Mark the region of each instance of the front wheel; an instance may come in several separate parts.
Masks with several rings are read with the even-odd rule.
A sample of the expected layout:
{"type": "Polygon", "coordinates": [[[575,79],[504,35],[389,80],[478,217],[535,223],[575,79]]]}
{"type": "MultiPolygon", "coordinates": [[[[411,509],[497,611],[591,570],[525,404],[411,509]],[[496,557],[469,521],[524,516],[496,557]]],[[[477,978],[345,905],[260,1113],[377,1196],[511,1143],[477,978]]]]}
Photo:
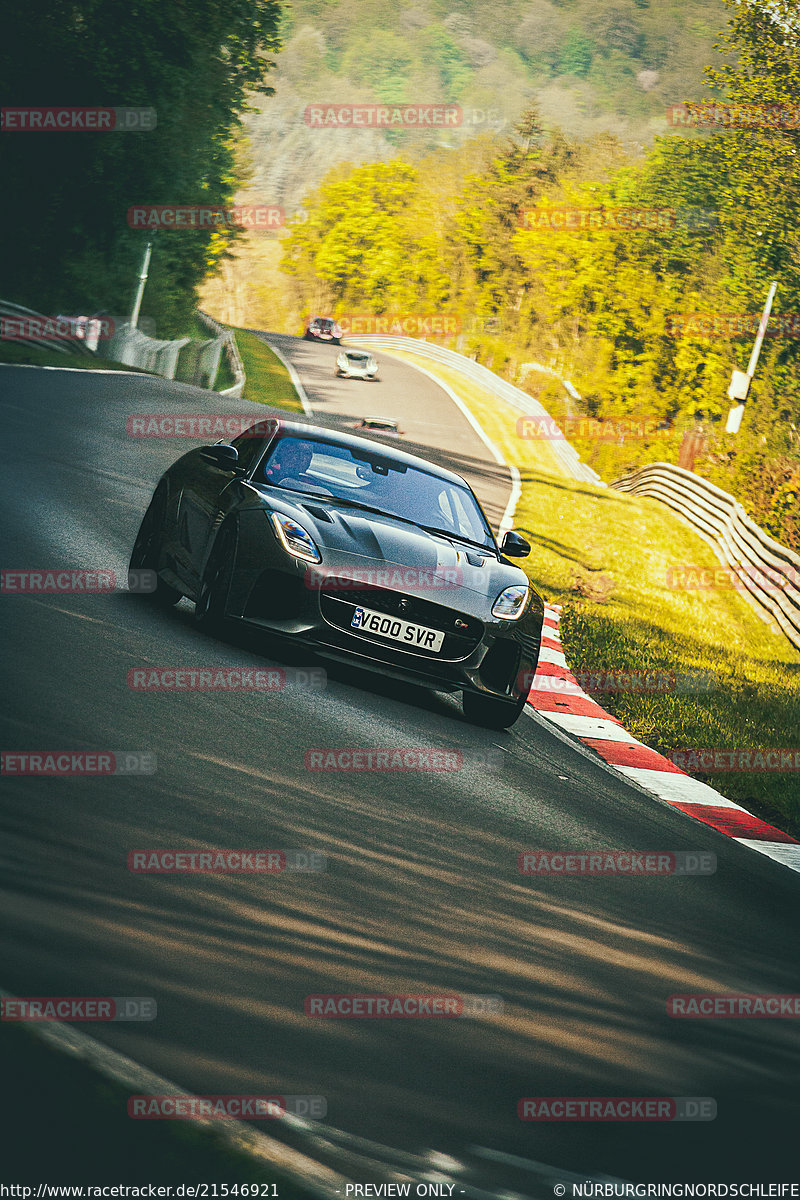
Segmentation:
{"type": "Polygon", "coordinates": [[[226,621],[225,608],[233,572],[234,540],[233,531],[224,527],[218,534],[204,571],[195,606],[195,621],[204,632],[217,633],[222,631],[226,621]]]}
{"type": "Polygon", "coordinates": [[[182,593],[161,580],[157,573],[160,558],[161,538],[166,505],[166,493],[164,487],[158,487],[144,516],[132,550],[129,565],[129,576],[135,573],[152,572],[155,576],[155,590],[145,591],[142,585],[144,581],[129,579],[130,591],[140,591],[150,600],[163,607],[171,607],[181,599],[182,593]]]}
{"type": "Polygon", "coordinates": [[[514,724],[523,711],[527,698],[523,696],[516,701],[505,701],[471,692],[464,692],[462,702],[465,717],[472,723],[491,729],[508,729],[514,724]]]}

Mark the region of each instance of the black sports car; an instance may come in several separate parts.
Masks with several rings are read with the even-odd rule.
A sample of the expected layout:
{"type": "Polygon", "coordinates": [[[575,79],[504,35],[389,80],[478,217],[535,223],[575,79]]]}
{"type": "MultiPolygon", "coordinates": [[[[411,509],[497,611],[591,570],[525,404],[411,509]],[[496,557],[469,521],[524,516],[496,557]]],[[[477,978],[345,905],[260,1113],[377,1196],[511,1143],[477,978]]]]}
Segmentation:
{"type": "Polygon", "coordinates": [[[131,557],[131,569],[156,571],[155,601],[172,605],[185,595],[195,602],[196,621],[206,629],[219,629],[230,619],[305,643],[322,655],[346,659],[442,691],[462,691],[465,716],[493,728],[508,728],[520,715],[539,652],[544,603],[511,557],[527,556],[531,546],[517,534],[508,532],[499,547],[473,491],[461,477],[419,458],[364,438],[299,423],[270,419],[257,422],[232,443],[201,447],[182,456],[161,478],[142,522],[131,557]]]}

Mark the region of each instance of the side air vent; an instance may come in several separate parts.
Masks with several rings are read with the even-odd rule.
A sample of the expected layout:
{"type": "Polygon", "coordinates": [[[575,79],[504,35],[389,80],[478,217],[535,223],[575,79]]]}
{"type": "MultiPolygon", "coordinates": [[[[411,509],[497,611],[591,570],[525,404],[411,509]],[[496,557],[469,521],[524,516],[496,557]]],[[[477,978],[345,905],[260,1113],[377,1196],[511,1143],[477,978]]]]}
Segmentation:
{"type": "Polygon", "coordinates": [[[329,523],[333,523],[329,514],[324,510],[306,503],[303,507],[313,516],[319,520],[325,521],[329,523]]]}

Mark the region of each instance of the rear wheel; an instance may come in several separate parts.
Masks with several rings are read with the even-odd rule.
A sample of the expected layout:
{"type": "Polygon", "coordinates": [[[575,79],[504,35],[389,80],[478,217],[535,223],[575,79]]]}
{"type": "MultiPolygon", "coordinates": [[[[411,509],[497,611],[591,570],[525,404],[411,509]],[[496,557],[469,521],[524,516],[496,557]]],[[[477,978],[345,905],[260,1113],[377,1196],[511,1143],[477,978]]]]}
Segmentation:
{"type": "Polygon", "coordinates": [[[158,487],[144,516],[131,555],[129,565],[129,587],[131,591],[140,592],[150,600],[164,607],[171,607],[181,599],[182,593],[161,580],[157,573],[159,564],[164,515],[166,510],[166,488],[158,487]],[[153,572],[156,581],[154,590],[144,590],[150,581],[142,576],[142,572],[153,572]],[[136,577],[131,580],[130,576],[135,573],[136,577]]]}
{"type": "Polygon", "coordinates": [[[195,606],[195,621],[204,632],[221,632],[226,623],[225,608],[233,572],[233,561],[235,542],[233,530],[226,525],[220,531],[217,536],[203,574],[195,606]]]}
{"type": "Polygon", "coordinates": [[[472,723],[491,729],[506,729],[511,727],[522,713],[526,700],[524,696],[515,701],[505,701],[471,692],[463,692],[463,709],[465,717],[472,723]]]}

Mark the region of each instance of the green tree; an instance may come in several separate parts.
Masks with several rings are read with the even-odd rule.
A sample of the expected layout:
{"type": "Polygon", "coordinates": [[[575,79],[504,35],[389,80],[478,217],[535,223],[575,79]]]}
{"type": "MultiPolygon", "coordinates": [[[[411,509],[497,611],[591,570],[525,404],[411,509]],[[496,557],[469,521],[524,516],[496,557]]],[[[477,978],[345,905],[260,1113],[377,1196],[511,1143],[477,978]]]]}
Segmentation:
{"type": "Polygon", "coordinates": [[[581,76],[586,74],[591,66],[594,54],[593,42],[579,29],[573,28],[569,32],[561,48],[558,64],[561,73],[570,74],[581,76]]]}
{"type": "MultiPolygon", "coordinates": [[[[158,126],[150,132],[4,134],[4,212],[0,220],[3,293],[11,299],[45,311],[126,311],[131,301],[144,237],[127,226],[126,211],[135,204],[230,204],[235,185],[232,137],[249,90],[272,93],[265,81],[269,52],[277,48],[278,0],[241,0],[225,5],[199,0],[190,7],[147,0],[44,0],[37,8],[37,34],[32,37],[29,10],[15,4],[4,15],[0,68],[6,102],[18,106],[144,106],[156,109],[158,126]]],[[[222,251],[212,230],[162,233],[155,248],[143,313],[155,316],[163,333],[181,327],[194,304],[197,286],[222,251]]]]}

